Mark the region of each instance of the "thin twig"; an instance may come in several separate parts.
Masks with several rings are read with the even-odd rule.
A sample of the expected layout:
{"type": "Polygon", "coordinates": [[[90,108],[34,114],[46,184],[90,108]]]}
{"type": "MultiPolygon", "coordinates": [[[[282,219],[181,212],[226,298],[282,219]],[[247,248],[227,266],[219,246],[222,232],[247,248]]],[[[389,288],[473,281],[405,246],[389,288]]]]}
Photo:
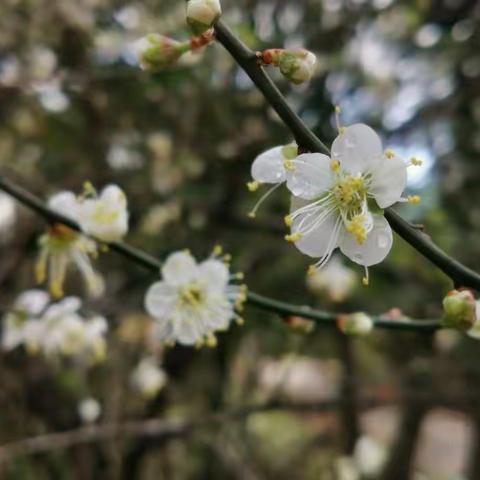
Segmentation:
{"type": "MultiPolygon", "coordinates": [[[[315,310],[307,306],[300,306],[280,301],[251,292],[247,293],[247,304],[275,313],[283,317],[288,316],[299,316],[313,320],[319,324],[335,327],[337,319],[340,314],[315,310]]],[[[76,231],[82,232],[80,226],[74,221],[50,209],[37,197],[4,177],[0,177],[0,189],[12,196],[24,205],[51,223],[61,223],[76,231]]],[[[406,321],[389,319],[380,316],[372,317],[375,325],[380,328],[395,330],[412,330],[430,333],[441,327],[437,320],[410,320],[406,321]]],[[[115,242],[108,244],[109,249],[116,252],[135,263],[158,274],[162,263],[157,259],[143,251],[124,243],[115,242]]]]}

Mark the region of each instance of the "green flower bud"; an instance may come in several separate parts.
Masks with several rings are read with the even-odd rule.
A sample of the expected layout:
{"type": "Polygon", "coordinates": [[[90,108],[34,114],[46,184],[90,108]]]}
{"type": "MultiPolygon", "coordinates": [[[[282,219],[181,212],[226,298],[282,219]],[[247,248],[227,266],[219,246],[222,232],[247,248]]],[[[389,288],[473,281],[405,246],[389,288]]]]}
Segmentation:
{"type": "Polygon", "coordinates": [[[222,12],[220,2],[219,0],[189,0],[186,8],[187,18],[187,22],[194,34],[200,35],[212,27],[219,18],[222,12]]]}
{"type": "Polygon", "coordinates": [[[463,330],[468,330],[473,326],[476,320],[476,303],[473,294],[468,290],[464,290],[460,291],[456,290],[451,290],[443,300],[443,306],[444,314],[442,320],[442,325],[448,328],[453,328],[463,330]]]}
{"type": "Polygon", "coordinates": [[[281,73],[292,82],[295,84],[300,84],[311,79],[315,71],[316,57],[312,52],[302,49],[288,49],[286,50],[280,50],[278,58],[278,63],[281,73]]]}
{"type": "Polygon", "coordinates": [[[165,36],[154,33],[145,36],[136,41],[134,45],[134,49],[138,57],[138,61],[142,69],[150,71],[159,71],[176,63],[179,58],[185,53],[190,50],[190,42],[180,42],[165,36]]]}
{"type": "Polygon", "coordinates": [[[338,318],[337,321],[338,328],[344,333],[348,335],[360,336],[367,335],[373,329],[374,325],[372,318],[365,313],[361,312],[358,312],[347,315],[343,315],[338,318]]]}

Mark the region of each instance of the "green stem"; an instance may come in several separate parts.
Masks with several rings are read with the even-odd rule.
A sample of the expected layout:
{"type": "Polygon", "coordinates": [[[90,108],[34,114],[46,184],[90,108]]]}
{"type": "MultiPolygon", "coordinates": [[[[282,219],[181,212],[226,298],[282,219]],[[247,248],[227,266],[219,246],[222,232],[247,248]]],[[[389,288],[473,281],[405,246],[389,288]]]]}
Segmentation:
{"type": "MultiPolygon", "coordinates": [[[[290,316],[298,316],[313,320],[320,325],[336,326],[336,321],[339,314],[324,312],[305,306],[298,306],[272,299],[249,291],[246,302],[251,305],[277,314],[283,317],[290,316]]],[[[0,189],[13,197],[21,203],[51,223],[61,223],[76,231],[81,232],[80,226],[74,221],[48,208],[44,202],[34,195],[4,177],[0,176],[0,189]]],[[[108,244],[109,249],[116,252],[135,263],[158,275],[162,264],[159,260],[142,251],[124,243],[113,242],[108,244]]],[[[375,326],[386,329],[397,330],[410,330],[431,332],[441,327],[437,320],[419,320],[399,321],[384,319],[380,317],[373,317],[375,326]]]]}
{"type": "MultiPolygon", "coordinates": [[[[215,27],[216,38],[244,70],[293,134],[298,145],[310,151],[323,152],[329,154],[329,150],[303,122],[299,117],[289,106],[281,93],[259,64],[255,53],[239,40],[223,22],[219,21],[215,27]]],[[[449,256],[431,241],[428,236],[414,228],[392,209],[385,209],[385,216],[395,232],[448,276],[454,283],[456,287],[468,287],[480,290],[480,275],[449,256]]]]}

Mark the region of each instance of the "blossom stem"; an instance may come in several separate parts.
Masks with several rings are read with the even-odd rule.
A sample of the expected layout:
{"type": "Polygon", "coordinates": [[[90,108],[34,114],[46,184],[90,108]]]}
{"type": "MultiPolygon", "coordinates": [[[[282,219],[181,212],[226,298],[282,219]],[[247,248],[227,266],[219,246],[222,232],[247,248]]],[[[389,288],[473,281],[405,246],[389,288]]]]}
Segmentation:
{"type": "MultiPolygon", "coordinates": [[[[328,147],[311,131],[291,108],[284,97],[260,65],[256,53],[245,45],[223,22],[219,21],[215,26],[216,38],[232,56],[243,69],[261,92],[269,103],[292,133],[300,149],[315,152],[330,154],[328,147]]],[[[431,241],[426,235],[413,227],[391,208],[386,208],[385,216],[394,231],[420,253],[446,274],[453,282],[456,287],[469,287],[480,291],[480,275],[459,262],[448,255],[431,241]]]]}
{"type": "MultiPolygon", "coordinates": [[[[280,301],[248,291],[247,298],[247,303],[251,305],[277,314],[283,317],[292,316],[298,316],[310,319],[321,325],[336,327],[337,319],[341,314],[315,310],[306,306],[300,306],[280,301]]],[[[80,226],[74,221],[48,208],[45,203],[33,194],[4,177],[0,176],[0,189],[8,194],[49,222],[62,224],[76,231],[82,232],[80,226]]],[[[159,260],[143,251],[124,243],[114,242],[108,244],[109,249],[121,255],[135,263],[157,274],[162,264],[159,260]]],[[[440,327],[440,322],[436,320],[413,320],[403,321],[386,319],[381,317],[373,317],[374,325],[380,328],[395,330],[411,330],[429,333],[434,331],[440,327]]]]}

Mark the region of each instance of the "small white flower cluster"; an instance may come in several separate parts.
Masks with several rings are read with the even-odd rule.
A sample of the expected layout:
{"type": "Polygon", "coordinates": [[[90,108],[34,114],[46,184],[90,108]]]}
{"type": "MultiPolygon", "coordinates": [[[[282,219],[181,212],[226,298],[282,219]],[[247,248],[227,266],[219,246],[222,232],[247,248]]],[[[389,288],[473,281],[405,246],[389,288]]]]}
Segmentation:
{"type": "MultiPolygon", "coordinates": [[[[91,259],[96,257],[98,253],[97,242],[61,224],[53,224],[40,239],[40,252],[36,266],[36,275],[38,283],[43,283],[49,276],[49,288],[52,295],[58,298],[63,296],[63,286],[69,265],[75,265],[84,278],[89,293],[93,296],[100,296],[104,290],[103,278],[94,270],[91,259]]],[[[69,191],[64,191],[54,195],[48,201],[49,208],[77,222],[84,233],[102,242],[120,241],[126,234],[128,230],[128,213],[126,197],[123,191],[117,185],[108,185],[99,196],[88,182],[83,195],[77,196],[69,191]]]]}
{"type": "Polygon", "coordinates": [[[56,303],[50,303],[51,299],[47,292],[40,290],[30,290],[21,294],[15,302],[12,309],[3,317],[2,347],[6,352],[22,346],[31,354],[37,354],[41,353],[48,358],[71,357],[91,364],[103,361],[106,353],[106,343],[105,336],[108,329],[107,323],[104,317],[98,315],[85,317],[80,314],[81,302],[77,297],[67,297],[56,303]]]}
{"type": "Polygon", "coordinates": [[[262,197],[250,216],[254,215],[258,205],[279,185],[285,183],[292,195],[290,214],[285,217],[285,222],[292,232],[284,238],[293,242],[302,253],[320,259],[309,268],[312,274],[326,264],[337,247],[352,261],[365,267],[364,283],[368,285],[368,267],[379,263],[386,257],[392,247],[392,231],[382,211],[397,202],[409,202],[415,204],[421,200],[418,196],[402,197],[407,178],[407,166],[412,165],[421,165],[421,161],[415,158],[408,163],[389,150],[384,151],[379,136],[365,124],[357,124],[339,128],[339,134],[333,143],[331,157],[318,153],[304,153],[299,155],[294,146],[276,147],[258,156],[253,163],[251,171],[254,181],[248,184],[249,190],[256,190],[261,183],[274,184],[273,188],[262,197]]]}
{"type": "Polygon", "coordinates": [[[188,251],[182,251],[171,254],[165,262],[161,270],[162,280],[153,284],[147,292],[145,299],[146,310],[155,320],[154,334],[159,341],[168,344],[180,343],[184,345],[209,346],[214,347],[216,343],[215,332],[226,330],[234,319],[240,324],[244,322],[236,311],[241,311],[243,303],[246,299],[246,285],[230,284],[232,280],[244,278],[241,274],[230,275],[228,264],[229,256],[220,257],[221,249],[217,247],[211,257],[199,264],[188,251]]]}
{"type": "Polygon", "coordinates": [[[149,399],[155,397],[166,384],[167,380],[167,376],[164,370],[158,366],[156,360],[150,357],[148,357],[141,360],[133,372],[131,378],[132,385],[144,398],[149,399]]]}

